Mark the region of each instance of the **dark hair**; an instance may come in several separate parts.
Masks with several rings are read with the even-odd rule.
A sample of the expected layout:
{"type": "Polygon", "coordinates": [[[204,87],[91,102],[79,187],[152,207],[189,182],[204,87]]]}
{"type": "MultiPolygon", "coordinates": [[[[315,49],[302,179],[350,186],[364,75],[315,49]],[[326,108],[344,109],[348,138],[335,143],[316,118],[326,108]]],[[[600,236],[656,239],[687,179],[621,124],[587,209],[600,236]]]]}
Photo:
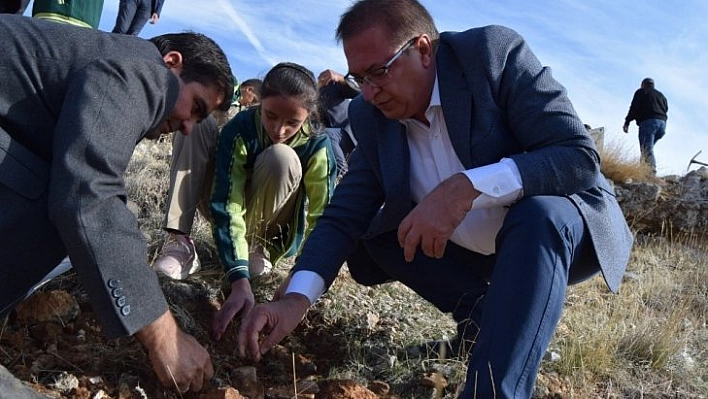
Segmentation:
{"type": "Polygon", "coordinates": [[[390,32],[392,42],[400,46],[412,38],[422,34],[428,34],[435,51],[439,37],[439,33],[430,14],[425,7],[415,0],[360,0],[354,4],[340,17],[340,21],[335,34],[337,41],[341,42],[370,28],[376,26],[384,27],[390,32]]]}
{"type": "Polygon", "coordinates": [[[269,97],[276,96],[299,97],[304,108],[308,111],[311,121],[318,121],[317,107],[318,97],[318,91],[314,74],[310,70],[298,64],[285,62],[276,65],[268,72],[263,80],[261,90],[261,101],[269,97]]]}
{"type": "Polygon", "coordinates": [[[654,81],[652,78],[646,77],[648,78],[644,78],[641,83],[642,85],[647,87],[652,88],[654,87],[654,81]]]}
{"type": "Polygon", "coordinates": [[[261,96],[262,86],[262,82],[261,80],[256,78],[251,78],[253,79],[248,79],[244,81],[240,84],[240,87],[245,87],[243,86],[252,87],[255,93],[259,99],[260,101],[261,96]]]}
{"type": "Polygon", "coordinates": [[[233,76],[227,59],[223,51],[213,40],[202,34],[191,32],[165,34],[149,39],[158,49],[163,56],[171,51],[176,51],[182,54],[182,71],[180,76],[186,83],[193,82],[198,82],[205,85],[214,85],[222,90],[223,100],[219,108],[222,111],[228,111],[234,90],[233,76]]]}

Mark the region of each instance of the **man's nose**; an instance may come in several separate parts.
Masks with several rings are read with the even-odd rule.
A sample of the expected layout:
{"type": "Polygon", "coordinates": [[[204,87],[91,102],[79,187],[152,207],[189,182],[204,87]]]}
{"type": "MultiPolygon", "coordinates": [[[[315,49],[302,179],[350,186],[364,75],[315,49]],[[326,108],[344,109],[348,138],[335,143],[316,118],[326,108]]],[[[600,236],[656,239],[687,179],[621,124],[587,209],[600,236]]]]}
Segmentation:
{"type": "Polygon", "coordinates": [[[183,121],[182,120],[182,125],[180,130],[181,130],[183,134],[188,135],[190,134],[194,127],[196,123],[194,120],[188,119],[183,121]]]}
{"type": "Polygon", "coordinates": [[[380,87],[374,86],[365,81],[360,85],[361,92],[364,98],[367,102],[370,102],[380,89],[380,87]]]}

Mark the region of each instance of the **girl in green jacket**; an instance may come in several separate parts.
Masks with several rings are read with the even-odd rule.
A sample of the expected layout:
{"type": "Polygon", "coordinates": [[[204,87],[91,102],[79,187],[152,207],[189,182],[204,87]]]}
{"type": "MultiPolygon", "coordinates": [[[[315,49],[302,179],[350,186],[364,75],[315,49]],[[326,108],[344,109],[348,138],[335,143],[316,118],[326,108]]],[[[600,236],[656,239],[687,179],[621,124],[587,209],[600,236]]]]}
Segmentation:
{"type": "Polygon", "coordinates": [[[298,254],[302,243],[329,201],[335,184],[336,164],[329,139],[311,122],[319,120],[316,114],[318,91],[313,73],[299,64],[281,63],[271,69],[263,79],[260,106],[239,113],[222,129],[217,148],[214,184],[210,207],[215,242],[219,256],[231,285],[231,293],[214,317],[212,329],[215,340],[219,339],[235,315],[240,312],[243,316],[254,307],[254,298],[249,281],[252,277],[267,273],[279,259],[298,254]]]}

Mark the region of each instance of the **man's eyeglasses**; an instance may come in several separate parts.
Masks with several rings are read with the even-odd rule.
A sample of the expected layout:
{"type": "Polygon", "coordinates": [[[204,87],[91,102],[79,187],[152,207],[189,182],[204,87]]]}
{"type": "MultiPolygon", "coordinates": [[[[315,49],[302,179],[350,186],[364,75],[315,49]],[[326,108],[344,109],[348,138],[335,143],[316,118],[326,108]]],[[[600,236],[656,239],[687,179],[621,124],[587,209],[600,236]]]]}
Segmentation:
{"type": "Polygon", "coordinates": [[[384,82],[392,65],[407,49],[411,47],[420,36],[416,36],[407,42],[393,55],[391,59],[382,66],[372,70],[363,76],[361,77],[355,76],[350,73],[346,73],[345,77],[348,81],[353,82],[360,86],[366,83],[374,87],[380,87],[384,82]]]}

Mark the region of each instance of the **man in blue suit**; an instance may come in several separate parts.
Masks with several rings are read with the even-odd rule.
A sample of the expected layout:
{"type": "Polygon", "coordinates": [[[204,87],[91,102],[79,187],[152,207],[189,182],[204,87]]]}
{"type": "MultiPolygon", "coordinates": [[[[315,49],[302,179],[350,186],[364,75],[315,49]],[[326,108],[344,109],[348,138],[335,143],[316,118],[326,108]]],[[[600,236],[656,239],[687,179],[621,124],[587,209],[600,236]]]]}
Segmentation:
{"type": "Polygon", "coordinates": [[[566,287],[601,272],[610,289],[617,292],[630,254],[632,237],[610,187],[599,170],[600,159],[592,141],[561,86],[539,62],[520,35],[509,29],[496,26],[439,34],[428,11],[415,0],[362,0],[351,6],[341,18],[336,37],[342,41],[349,68],[348,77],[359,83],[363,94],[351,102],[349,116],[358,144],[351,158],[350,167],[308,240],[288,280],[280,289],[274,302],[257,306],[244,320],[239,338],[239,350],[257,360],[299,323],[309,306],[328,288],[345,260],[354,279],[369,286],[392,280],[401,281],[444,312],[450,312],[461,327],[457,331],[473,344],[468,356],[468,375],[462,398],[530,398],[540,363],[561,315],[566,287]],[[260,331],[268,334],[259,342],[260,331]]]}

